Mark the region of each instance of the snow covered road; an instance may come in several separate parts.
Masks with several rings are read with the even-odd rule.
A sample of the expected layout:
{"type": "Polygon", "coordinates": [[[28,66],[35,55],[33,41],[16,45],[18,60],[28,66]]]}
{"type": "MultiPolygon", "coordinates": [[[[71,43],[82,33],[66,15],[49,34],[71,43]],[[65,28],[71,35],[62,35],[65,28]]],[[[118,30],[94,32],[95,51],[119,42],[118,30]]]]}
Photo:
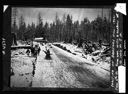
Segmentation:
{"type": "Polygon", "coordinates": [[[40,45],[41,49],[41,51],[38,57],[37,58],[35,73],[32,83],[32,87],[56,87],[73,88],[96,88],[94,87],[103,88],[108,88],[110,85],[110,72],[107,71],[101,68],[100,67],[93,64],[84,59],[80,58],[65,51],[53,45],[52,44],[52,48],[50,48],[51,56],[52,59],[50,60],[46,60],[45,57],[45,53],[42,51],[45,50],[45,47],[40,45]]]}

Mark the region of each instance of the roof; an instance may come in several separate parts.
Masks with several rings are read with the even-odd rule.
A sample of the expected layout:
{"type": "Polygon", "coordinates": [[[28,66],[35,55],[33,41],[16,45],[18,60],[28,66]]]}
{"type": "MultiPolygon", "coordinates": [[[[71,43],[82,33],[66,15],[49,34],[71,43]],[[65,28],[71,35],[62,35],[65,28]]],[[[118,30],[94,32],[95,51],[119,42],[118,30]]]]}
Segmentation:
{"type": "Polygon", "coordinates": [[[41,37],[40,38],[36,38],[33,40],[43,40],[45,38],[41,37]]]}
{"type": "Polygon", "coordinates": [[[44,38],[35,38],[34,41],[41,42],[47,42],[49,41],[42,39],[44,38]]]}

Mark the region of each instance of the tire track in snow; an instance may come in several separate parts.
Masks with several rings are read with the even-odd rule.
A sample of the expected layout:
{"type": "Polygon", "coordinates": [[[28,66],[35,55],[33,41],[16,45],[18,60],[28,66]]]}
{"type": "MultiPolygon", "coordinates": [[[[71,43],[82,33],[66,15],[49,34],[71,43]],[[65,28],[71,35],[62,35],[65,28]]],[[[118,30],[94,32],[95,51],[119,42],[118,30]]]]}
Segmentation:
{"type": "MultiPolygon", "coordinates": [[[[51,55],[52,60],[47,60],[43,59],[45,58],[45,55],[43,51],[41,51],[40,55],[37,58],[37,62],[36,66],[35,75],[34,74],[33,80],[32,87],[53,87],[51,88],[56,87],[65,87],[63,88],[69,87],[73,87],[70,83],[71,80],[69,81],[66,80],[71,79],[71,77],[68,77],[68,79],[65,79],[64,75],[66,76],[64,73],[63,75],[64,71],[64,67],[65,69],[64,65],[58,58],[52,50],[50,50],[52,53],[52,57],[51,55]]],[[[44,49],[44,48],[45,47],[41,46],[41,50],[45,50],[44,49]]]]}
{"type": "MultiPolygon", "coordinates": [[[[78,61],[77,63],[74,59],[74,63],[73,60],[72,60],[67,56],[66,56],[61,52],[59,50],[55,48],[53,48],[54,51],[59,58],[66,64],[67,64],[68,68],[68,69],[70,72],[74,72],[72,73],[76,76],[75,77],[77,80],[78,81],[82,84],[83,87],[88,87],[86,86],[93,87],[97,87],[106,88],[110,86],[110,82],[109,81],[111,80],[107,81],[106,80],[101,78],[102,77],[98,77],[95,73],[94,75],[94,72],[91,72],[93,71],[87,68],[89,66],[90,67],[92,66],[86,65],[87,66],[83,68],[83,65],[80,65],[78,61]]],[[[104,71],[103,69],[102,71],[104,71]]]]}
{"type": "MultiPolygon", "coordinates": [[[[89,65],[79,62],[71,61],[71,60],[68,56],[64,56],[64,54],[59,52],[57,48],[56,50],[54,47],[49,49],[52,54],[51,56],[52,60],[45,60],[45,55],[42,50],[42,52],[41,52],[37,59],[37,61],[35,73],[33,80],[32,87],[52,87],[52,88],[56,87],[73,88],[80,88],[97,87],[106,87],[108,86],[106,81],[97,76],[92,71],[94,70],[89,70],[93,67],[89,65]],[[87,68],[88,67],[90,68],[87,68]]],[[[43,49],[43,46],[40,48],[43,49]]]]}
{"type": "Polygon", "coordinates": [[[53,65],[54,63],[54,68],[53,66],[54,70],[52,71],[54,71],[56,78],[56,83],[58,87],[62,87],[69,88],[67,87],[72,88],[77,86],[74,84],[75,82],[75,77],[72,76],[75,76],[70,73],[72,72],[68,72],[67,69],[67,65],[61,61],[60,60],[56,55],[53,51],[53,53],[55,55],[51,56],[55,59],[53,65]]]}
{"type": "Polygon", "coordinates": [[[55,80],[55,75],[53,71],[53,69],[51,65],[52,60],[45,60],[45,54],[42,50],[44,50],[44,47],[42,46],[40,46],[41,48],[41,51],[38,57],[37,58],[36,67],[35,72],[35,76],[34,74],[33,80],[32,87],[56,87],[55,80]]]}
{"type": "MultiPolygon", "coordinates": [[[[43,50],[37,58],[37,62],[36,67],[35,74],[33,78],[32,88],[33,87],[59,87],[67,88],[70,87],[68,88],[76,87],[76,84],[75,77],[72,76],[75,76],[71,74],[73,73],[67,71],[67,65],[61,61],[60,60],[52,50],[51,48],[50,50],[52,54],[51,56],[52,60],[47,60],[43,59],[45,58],[45,53],[44,55],[43,50]]],[[[43,47],[40,48],[43,49],[43,47]]]]}

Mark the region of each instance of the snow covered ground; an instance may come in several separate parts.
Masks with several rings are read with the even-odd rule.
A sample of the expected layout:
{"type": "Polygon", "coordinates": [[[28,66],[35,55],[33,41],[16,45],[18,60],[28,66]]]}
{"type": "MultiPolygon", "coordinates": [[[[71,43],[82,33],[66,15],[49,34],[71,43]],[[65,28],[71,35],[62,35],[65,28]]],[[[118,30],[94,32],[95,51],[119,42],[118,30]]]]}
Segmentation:
{"type": "MultiPolygon", "coordinates": [[[[54,46],[52,47],[56,48],[56,50],[54,49],[56,52],[55,53],[59,55],[57,56],[61,58],[61,54],[64,58],[65,56],[68,57],[64,60],[68,60],[73,63],[74,63],[75,66],[75,64],[82,65],[82,67],[84,67],[90,70],[95,71],[95,73],[99,73],[98,77],[99,76],[105,78],[103,79],[108,79],[109,81],[109,76],[110,72],[108,71],[105,70],[107,69],[104,69],[100,66],[84,58],[80,57],[77,56],[67,52],[61,49],[54,46]],[[103,71],[104,74],[102,74],[103,71]],[[107,77],[106,75],[107,73],[107,77]]],[[[63,57],[61,60],[64,59],[63,57]]]]}
{"type": "Polygon", "coordinates": [[[52,55],[51,56],[52,59],[50,60],[46,60],[45,58],[45,54],[42,50],[45,50],[45,47],[43,46],[39,46],[41,47],[41,52],[37,59],[37,61],[34,78],[33,79],[32,87],[50,87],[54,88],[58,87],[71,88],[87,88],[94,87],[105,88],[109,87],[110,83],[110,72],[98,66],[94,65],[95,64],[91,62],[84,59],[84,58],[76,56],[57,47],[53,45],[52,44],[52,48],[49,47],[50,51],[52,55]]]}
{"type": "Polygon", "coordinates": [[[101,62],[104,64],[100,64],[100,62],[96,63],[93,60],[92,62],[92,58],[91,54],[86,55],[86,58],[83,58],[82,54],[83,52],[81,48],[78,48],[74,45],[68,44],[64,44],[62,45],[67,47],[66,48],[71,50],[71,53],[67,52],[60,48],[51,44],[51,46],[47,45],[43,45],[43,47],[40,43],[39,45],[41,49],[39,56],[37,56],[37,60],[35,62],[35,58],[31,56],[27,56],[25,52],[26,52],[26,49],[22,49],[14,50],[11,52],[11,63],[12,71],[15,73],[11,75],[11,87],[46,87],[50,88],[50,87],[54,88],[58,87],[62,88],[89,88],[93,87],[104,88],[108,88],[110,85],[110,64],[105,63],[101,62]],[[45,51],[47,47],[50,51],[51,55],[51,59],[49,60],[45,59],[46,54],[44,53],[44,49],[45,51]],[[35,73],[33,76],[33,62],[35,65],[35,73]],[[72,52],[76,53],[77,55],[72,54],[72,52]]]}
{"type": "MultiPolygon", "coordinates": [[[[35,58],[27,55],[26,52],[27,49],[19,49],[15,50],[12,50],[11,53],[11,67],[10,71],[11,69],[10,83],[11,87],[31,87],[33,75],[32,73],[33,71],[33,63],[35,62],[35,58]]],[[[21,44],[17,45],[20,46],[24,46],[21,44]]]]}

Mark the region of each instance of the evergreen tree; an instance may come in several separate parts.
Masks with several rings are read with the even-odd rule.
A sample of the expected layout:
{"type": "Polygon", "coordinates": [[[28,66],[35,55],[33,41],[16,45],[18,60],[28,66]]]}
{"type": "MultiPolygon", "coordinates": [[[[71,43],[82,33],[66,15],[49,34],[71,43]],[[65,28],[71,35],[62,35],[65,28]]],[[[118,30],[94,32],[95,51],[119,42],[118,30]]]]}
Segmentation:
{"type": "Polygon", "coordinates": [[[36,28],[35,37],[45,37],[44,34],[45,36],[45,32],[43,27],[43,23],[40,12],[38,15],[38,20],[36,28]]]}
{"type": "Polygon", "coordinates": [[[67,34],[67,38],[66,42],[71,42],[72,36],[71,34],[72,30],[71,31],[72,27],[72,16],[71,18],[69,14],[67,15],[66,26],[66,32],[67,30],[66,34],[67,32],[66,36],[67,34]]]}
{"type": "Polygon", "coordinates": [[[23,40],[25,40],[24,36],[26,28],[26,23],[25,25],[24,17],[22,16],[20,16],[19,21],[19,28],[18,32],[19,30],[17,37],[18,35],[18,39],[23,40]]]}

